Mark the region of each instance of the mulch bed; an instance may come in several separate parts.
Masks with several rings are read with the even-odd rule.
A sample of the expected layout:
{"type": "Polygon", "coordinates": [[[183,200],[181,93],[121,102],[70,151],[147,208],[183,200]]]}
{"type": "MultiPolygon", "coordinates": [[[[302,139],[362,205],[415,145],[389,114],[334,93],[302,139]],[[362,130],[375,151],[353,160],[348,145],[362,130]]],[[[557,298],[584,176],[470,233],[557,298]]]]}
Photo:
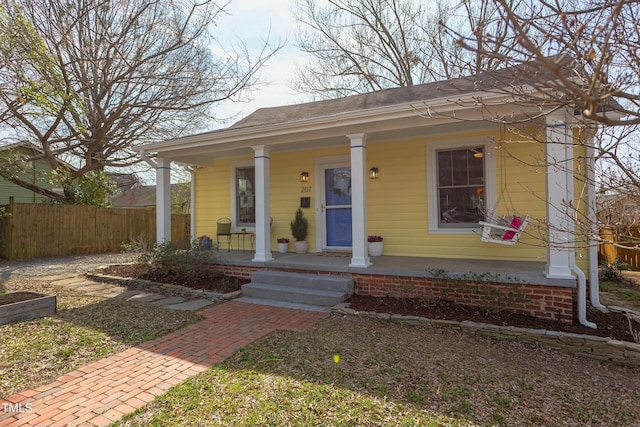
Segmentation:
{"type": "Polygon", "coordinates": [[[217,274],[213,272],[197,277],[183,277],[185,276],[174,277],[168,276],[145,265],[132,264],[130,265],[115,265],[107,267],[102,270],[104,274],[122,277],[127,277],[148,280],[155,282],[178,285],[198,290],[202,290],[223,293],[233,292],[241,289],[242,284],[250,282],[250,280],[217,274]]]}
{"type": "MultiPolygon", "coordinates": [[[[427,301],[417,298],[396,298],[388,297],[380,298],[368,296],[354,295],[347,301],[353,310],[418,316],[434,319],[461,321],[471,321],[506,326],[512,326],[533,329],[542,329],[598,336],[633,342],[633,336],[629,327],[629,321],[625,315],[612,312],[604,313],[589,306],[586,319],[597,324],[598,329],[592,329],[575,322],[571,324],[503,311],[497,312],[477,307],[461,305],[445,301],[427,301]]],[[[240,279],[212,273],[198,278],[168,277],[145,265],[111,265],[103,270],[105,274],[123,277],[129,277],[179,285],[200,290],[225,293],[240,290],[243,284],[250,282],[250,279],[240,279]]],[[[640,331],[640,323],[632,320],[633,330],[640,331]]]]}
{"type": "Polygon", "coordinates": [[[40,294],[29,292],[11,292],[13,293],[0,294],[0,305],[5,305],[20,302],[26,301],[42,297],[42,295],[40,294]]]}
{"type": "MultiPolygon", "coordinates": [[[[576,320],[571,324],[503,311],[499,312],[490,311],[479,307],[466,306],[444,301],[429,302],[418,298],[396,298],[388,297],[380,298],[369,296],[353,295],[347,301],[352,309],[359,311],[366,311],[404,315],[411,315],[435,319],[461,321],[469,321],[492,324],[502,326],[512,326],[533,329],[543,329],[564,332],[608,337],[619,340],[633,342],[633,336],[630,331],[628,318],[624,315],[612,312],[604,313],[589,307],[587,313],[587,320],[595,323],[599,328],[592,329],[579,324],[576,320]]],[[[632,320],[633,330],[640,331],[640,323],[632,320]]]]}

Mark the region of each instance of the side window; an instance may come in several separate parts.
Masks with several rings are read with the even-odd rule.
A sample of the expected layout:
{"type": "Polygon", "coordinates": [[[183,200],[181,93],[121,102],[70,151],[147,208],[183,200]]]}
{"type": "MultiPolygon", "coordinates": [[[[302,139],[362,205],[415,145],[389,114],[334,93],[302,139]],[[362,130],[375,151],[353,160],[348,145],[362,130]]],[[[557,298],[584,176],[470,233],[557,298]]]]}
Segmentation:
{"type": "Polygon", "coordinates": [[[235,220],[236,226],[242,227],[245,226],[255,226],[255,167],[237,167],[235,175],[235,182],[236,216],[235,220]]]}
{"type": "Polygon", "coordinates": [[[485,190],[485,151],[484,146],[476,146],[461,148],[436,150],[436,163],[438,228],[468,228],[477,227],[477,223],[484,219],[484,207],[486,203],[485,190]]]}

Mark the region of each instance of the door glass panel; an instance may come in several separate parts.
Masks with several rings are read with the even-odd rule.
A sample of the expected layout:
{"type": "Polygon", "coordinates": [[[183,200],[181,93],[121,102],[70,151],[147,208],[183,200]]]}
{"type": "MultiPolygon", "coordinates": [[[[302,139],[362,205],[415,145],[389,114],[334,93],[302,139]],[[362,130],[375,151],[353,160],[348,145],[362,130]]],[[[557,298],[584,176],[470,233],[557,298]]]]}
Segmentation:
{"type": "Polygon", "coordinates": [[[351,205],[351,167],[344,167],[342,168],[325,169],[325,180],[326,206],[338,206],[351,205]]]}
{"type": "Polygon", "coordinates": [[[347,208],[342,208],[328,209],[326,212],[327,240],[327,246],[334,247],[348,247],[352,246],[352,222],[351,207],[347,208]]]}

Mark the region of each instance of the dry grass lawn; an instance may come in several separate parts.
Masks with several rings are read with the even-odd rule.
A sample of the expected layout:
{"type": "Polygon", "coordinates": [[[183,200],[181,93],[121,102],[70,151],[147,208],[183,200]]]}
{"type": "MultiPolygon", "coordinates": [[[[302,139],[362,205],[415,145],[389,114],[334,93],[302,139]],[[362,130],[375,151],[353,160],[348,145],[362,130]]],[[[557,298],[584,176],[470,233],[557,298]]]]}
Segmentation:
{"type": "Polygon", "coordinates": [[[65,373],[143,342],[164,335],[199,320],[200,316],[191,312],[179,312],[146,304],[92,296],[66,288],[54,287],[46,280],[34,278],[7,281],[1,285],[5,291],[27,290],[57,296],[57,314],[49,317],[0,326],[0,397],[5,397],[20,391],[49,383],[65,373]]]}
{"type": "Polygon", "coordinates": [[[312,330],[303,333],[277,332],[237,352],[223,363],[173,389],[118,425],[125,426],[240,426],[249,425],[272,426],[321,425],[344,426],[363,425],[450,426],[488,425],[523,426],[635,426],[640,418],[640,373],[636,370],[574,357],[543,348],[470,336],[454,331],[397,324],[370,319],[333,317],[312,330]]]}

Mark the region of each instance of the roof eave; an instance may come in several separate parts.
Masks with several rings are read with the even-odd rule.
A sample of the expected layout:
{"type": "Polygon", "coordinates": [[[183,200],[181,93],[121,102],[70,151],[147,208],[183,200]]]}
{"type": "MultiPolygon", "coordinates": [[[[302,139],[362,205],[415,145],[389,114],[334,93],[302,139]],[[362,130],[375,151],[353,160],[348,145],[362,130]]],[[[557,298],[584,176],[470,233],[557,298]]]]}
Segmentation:
{"type": "Polygon", "coordinates": [[[231,128],[154,143],[146,144],[137,148],[146,152],[159,153],[166,151],[174,151],[178,149],[199,147],[203,145],[220,144],[245,140],[255,143],[256,139],[301,132],[312,131],[324,128],[363,124],[381,119],[398,119],[415,116],[420,109],[427,110],[434,114],[444,114],[454,110],[474,108],[474,100],[481,98],[485,103],[515,99],[513,94],[490,92],[475,92],[464,94],[453,101],[450,96],[421,101],[416,101],[362,110],[343,112],[330,115],[294,121],[240,128],[231,128]],[[469,107],[461,107],[466,103],[470,103],[469,107]]]}

